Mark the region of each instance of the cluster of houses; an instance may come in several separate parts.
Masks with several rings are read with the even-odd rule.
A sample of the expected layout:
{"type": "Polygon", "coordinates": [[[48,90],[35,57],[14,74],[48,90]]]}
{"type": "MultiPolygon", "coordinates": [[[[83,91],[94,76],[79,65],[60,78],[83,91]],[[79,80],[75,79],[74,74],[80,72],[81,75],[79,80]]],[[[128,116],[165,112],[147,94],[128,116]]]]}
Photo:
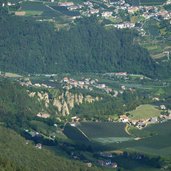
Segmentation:
{"type": "Polygon", "coordinates": [[[117,168],[117,166],[118,168],[117,163],[113,162],[110,160],[98,160],[98,164],[103,167],[113,168],[117,168]]]}
{"type": "Polygon", "coordinates": [[[135,24],[130,22],[122,22],[124,23],[114,24],[113,26],[119,29],[130,28],[134,28],[135,26],[135,24]]]}
{"type": "Polygon", "coordinates": [[[32,84],[31,80],[28,78],[23,78],[25,79],[20,79],[19,82],[21,86],[31,87],[32,85],[32,87],[41,88],[53,88],[53,87],[44,83],[36,83],[32,84]]]}
{"type": "Polygon", "coordinates": [[[10,2],[5,2],[7,3],[2,3],[2,7],[9,6],[15,6],[17,4],[10,2]]]}
{"type": "MultiPolygon", "coordinates": [[[[131,14],[131,15],[137,12],[140,12],[143,18],[147,19],[151,17],[156,17],[161,16],[165,19],[171,19],[171,12],[168,11],[160,8],[157,6],[132,6],[129,4],[124,1],[126,0],[114,1],[112,2],[108,0],[103,0],[105,6],[106,4],[106,8],[104,8],[99,5],[95,2],[89,1],[84,2],[81,4],[76,5],[72,2],[59,2],[58,5],[67,7],[67,9],[72,11],[75,10],[80,10],[78,11],[82,14],[80,15],[89,16],[94,15],[101,16],[107,18],[112,16],[116,16],[118,15],[120,10],[124,10],[125,12],[125,14],[131,14]],[[112,10],[111,11],[111,7],[113,7],[116,9],[112,10]],[[97,7],[98,5],[98,9],[97,7]]],[[[118,25],[114,26],[120,28],[131,28],[135,27],[134,23],[131,23],[127,22],[124,27],[121,25],[116,26],[118,25]]],[[[119,24],[123,24],[123,22],[121,23],[117,23],[119,24]]],[[[169,2],[168,0],[167,5],[169,2]]]]}
{"type": "Polygon", "coordinates": [[[50,114],[46,113],[39,112],[36,116],[40,118],[42,118],[46,119],[50,117],[50,114]]]}
{"type": "MultiPolygon", "coordinates": [[[[111,24],[114,27],[119,29],[130,28],[128,29],[136,28],[143,37],[146,33],[142,26],[144,22],[142,19],[142,21],[138,19],[138,21],[127,21],[122,18],[121,18],[120,14],[121,10],[123,14],[124,13],[125,16],[132,16],[136,14],[139,18],[144,18],[144,21],[148,19],[153,18],[160,21],[160,17],[161,17],[165,20],[169,20],[171,23],[171,12],[165,9],[160,6],[146,6],[142,5],[136,6],[132,6],[129,4],[124,1],[126,0],[113,1],[107,0],[103,0],[103,2],[93,1],[86,1],[82,3],[76,4],[75,3],[71,1],[67,1],[59,2],[56,4],[60,7],[65,7],[70,11],[76,11],[80,13],[80,15],[72,16],[72,20],[73,19],[79,18],[84,16],[89,17],[93,15],[96,15],[97,17],[101,17],[106,19],[115,20],[115,23],[111,24]],[[141,26],[137,26],[135,23],[137,22],[139,23],[143,22],[141,26]]],[[[17,5],[10,2],[6,2],[8,3],[2,3],[2,6],[10,6],[17,5]]],[[[16,11],[16,15],[25,15],[25,11],[16,11]]],[[[170,4],[171,2],[170,1],[168,1],[162,5],[170,4]]],[[[50,0],[50,2],[55,3],[55,1],[54,0],[50,0]]],[[[22,2],[21,0],[20,3],[22,2]]]]}
{"type": "MultiPolygon", "coordinates": [[[[160,6],[146,6],[142,5],[136,6],[132,6],[129,4],[125,2],[125,0],[116,1],[104,0],[103,2],[103,6],[102,4],[95,1],[86,1],[80,4],[75,4],[71,1],[67,2],[67,1],[62,2],[58,2],[57,6],[64,7],[71,11],[75,11],[75,10],[80,12],[80,16],[86,16],[88,17],[92,15],[103,16],[101,17],[107,18],[113,16],[120,16],[118,15],[120,11],[121,10],[123,10],[124,11],[126,15],[130,15],[140,12],[141,16],[147,19],[151,17],[155,17],[162,16],[164,19],[169,20],[171,19],[171,12],[164,9],[165,8],[160,8],[160,6]]],[[[115,27],[122,28],[120,29],[129,27],[131,28],[136,26],[131,24],[134,24],[132,23],[126,23],[124,27],[119,25],[117,26],[115,27]]],[[[12,6],[17,5],[14,3],[8,2],[6,3],[2,3],[2,7],[7,6],[12,6]]],[[[169,1],[168,1],[164,4],[168,4],[171,2],[169,1]]],[[[50,0],[50,2],[54,3],[54,0],[50,0]]],[[[123,24],[123,22],[121,23],[117,23],[119,24],[123,24]]],[[[22,2],[21,0],[20,4],[22,2]]]]}
{"type": "Polygon", "coordinates": [[[62,81],[61,79],[61,83],[65,83],[64,84],[63,88],[68,89],[68,90],[74,88],[76,88],[87,89],[91,91],[95,89],[99,89],[107,93],[107,94],[111,94],[114,96],[112,97],[117,97],[119,93],[123,94],[123,90],[119,91],[113,89],[109,87],[105,84],[103,83],[99,83],[98,79],[94,79],[86,78],[83,80],[79,81],[71,78],[65,77],[64,77],[62,81]]]}
{"type": "MultiPolygon", "coordinates": [[[[73,2],[59,2],[58,5],[61,6],[65,6],[68,10],[73,11],[75,10],[80,12],[80,16],[78,17],[85,16],[90,17],[91,15],[95,15],[98,17],[100,16],[107,19],[112,17],[113,19],[120,18],[120,16],[119,14],[121,10],[124,11],[125,15],[133,15],[137,12],[139,16],[145,18],[143,19],[148,19],[152,17],[158,19],[159,16],[161,16],[166,20],[170,20],[171,18],[171,12],[164,9],[165,8],[160,8],[160,6],[146,6],[142,5],[136,6],[132,6],[129,4],[125,2],[125,0],[116,1],[104,0],[103,2],[104,4],[102,5],[99,3],[91,1],[87,1],[80,4],[75,5],[73,2]]],[[[144,33],[144,30],[145,29],[136,27],[135,22],[121,21],[117,22],[119,23],[111,24],[115,27],[119,29],[130,28],[135,28],[142,33],[144,33]]],[[[169,1],[166,2],[169,3],[169,1]]],[[[142,21],[137,21],[140,22],[142,21]]]]}
{"type": "MultiPolygon", "coordinates": [[[[160,123],[164,122],[168,120],[171,120],[171,110],[169,110],[168,109],[167,114],[162,114],[158,117],[153,117],[145,119],[132,119],[128,117],[130,116],[128,116],[124,114],[125,115],[120,115],[119,120],[120,122],[127,123],[130,125],[137,127],[139,129],[145,128],[147,125],[151,124],[160,123]]],[[[160,105],[160,109],[165,111],[166,109],[165,105],[160,105]]]]}
{"type": "Polygon", "coordinates": [[[110,73],[105,73],[104,75],[106,76],[120,78],[124,78],[128,79],[128,73],[126,72],[112,72],[110,73]]]}
{"type": "Polygon", "coordinates": [[[146,119],[132,119],[125,115],[121,115],[119,118],[119,121],[124,123],[128,123],[130,125],[137,127],[139,129],[141,129],[147,126],[148,124],[157,123],[159,122],[158,117],[154,117],[146,119]]]}

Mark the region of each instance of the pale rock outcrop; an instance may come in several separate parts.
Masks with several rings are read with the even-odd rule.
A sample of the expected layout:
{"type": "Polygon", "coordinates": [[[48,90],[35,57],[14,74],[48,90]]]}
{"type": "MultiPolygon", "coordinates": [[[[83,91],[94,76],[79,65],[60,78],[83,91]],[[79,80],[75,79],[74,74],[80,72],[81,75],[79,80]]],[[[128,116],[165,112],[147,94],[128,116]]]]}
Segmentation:
{"type": "Polygon", "coordinates": [[[44,103],[46,108],[48,108],[50,103],[55,107],[57,108],[57,114],[60,114],[64,116],[69,115],[71,110],[73,109],[75,105],[80,105],[84,103],[93,103],[93,102],[101,100],[101,98],[99,97],[94,97],[90,95],[84,95],[81,93],[73,93],[67,90],[67,91],[61,93],[61,95],[59,95],[53,98],[54,99],[49,99],[49,94],[46,92],[40,91],[42,92],[28,92],[29,96],[32,97],[37,97],[37,98],[39,101],[44,103]]]}

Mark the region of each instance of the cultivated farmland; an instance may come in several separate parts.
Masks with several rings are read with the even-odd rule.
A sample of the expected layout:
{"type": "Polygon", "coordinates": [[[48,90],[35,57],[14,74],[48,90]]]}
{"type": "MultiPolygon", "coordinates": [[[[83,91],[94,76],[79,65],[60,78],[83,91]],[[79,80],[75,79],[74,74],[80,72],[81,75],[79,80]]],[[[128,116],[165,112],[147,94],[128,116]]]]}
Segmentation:
{"type": "Polygon", "coordinates": [[[171,139],[171,121],[167,121],[169,122],[166,122],[158,124],[150,125],[142,130],[132,130],[131,134],[132,133],[136,134],[136,136],[143,137],[141,136],[147,134],[150,135],[150,137],[143,138],[138,141],[124,142],[118,145],[116,143],[115,147],[125,150],[129,151],[133,151],[137,152],[144,153],[152,155],[159,155],[169,159],[171,158],[171,143],[170,145],[171,139]]]}
{"type": "Polygon", "coordinates": [[[98,138],[115,137],[128,137],[128,135],[125,131],[125,126],[127,126],[123,123],[104,122],[83,122],[77,125],[77,127],[85,133],[88,137],[93,138],[98,138]]]}
{"type": "Polygon", "coordinates": [[[87,142],[87,140],[104,144],[117,143],[128,141],[133,139],[131,136],[126,133],[125,128],[126,124],[122,123],[104,122],[83,122],[75,125],[75,127],[68,124],[65,127],[64,132],[67,136],[73,140],[78,141],[87,142]]]}

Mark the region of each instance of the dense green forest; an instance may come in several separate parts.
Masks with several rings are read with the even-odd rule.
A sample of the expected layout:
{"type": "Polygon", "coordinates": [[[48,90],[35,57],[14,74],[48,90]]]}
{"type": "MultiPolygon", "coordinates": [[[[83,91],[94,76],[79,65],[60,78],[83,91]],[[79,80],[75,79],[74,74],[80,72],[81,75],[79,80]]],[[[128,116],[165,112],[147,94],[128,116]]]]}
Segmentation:
{"type": "Polygon", "coordinates": [[[110,30],[105,29],[94,17],[79,20],[68,30],[55,31],[54,26],[48,23],[39,23],[30,18],[12,16],[1,10],[0,21],[0,32],[0,69],[4,71],[10,71],[32,73],[46,73],[69,72],[102,72],[125,71],[132,73],[139,73],[155,77],[157,65],[153,59],[151,59],[148,52],[137,44],[134,44],[134,39],[136,35],[135,31],[123,30],[118,30],[114,29],[110,30]]]}
{"type": "Polygon", "coordinates": [[[0,122],[4,122],[6,126],[12,128],[16,129],[21,128],[27,126],[28,123],[31,118],[35,115],[38,110],[39,112],[40,107],[38,103],[35,102],[37,101],[29,97],[27,91],[26,93],[26,88],[24,88],[17,83],[4,79],[0,79],[0,122]]]}

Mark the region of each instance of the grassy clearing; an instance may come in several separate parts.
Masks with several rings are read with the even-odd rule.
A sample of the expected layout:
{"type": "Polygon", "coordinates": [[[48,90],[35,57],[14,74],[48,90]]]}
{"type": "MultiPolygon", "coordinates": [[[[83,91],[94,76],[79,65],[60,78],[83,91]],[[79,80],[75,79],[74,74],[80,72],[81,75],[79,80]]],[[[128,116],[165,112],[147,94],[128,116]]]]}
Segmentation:
{"type": "Polygon", "coordinates": [[[139,106],[134,110],[130,112],[129,111],[130,115],[129,117],[132,119],[138,119],[136,120],[141,119],[147,119],[153,117],[160,116],[160,112],[162,112],[158,109],[157,108],[156,106],[145,104],[147,105],[141,105],[139,106]]]}
{"type": "Polygon", "coordinates": [[[43,11],[34,11],[28,10],[26,11],[25,11],[27,16],[35,16],[42,15],[43,11]]]}
{"type": "Polygon", "coordinates": [[[5,74],[6,77],[15,78],[17,78],[22,77],[22,76],[15,73],[11,73],[7,72],[5,74]]]}
{"type": "Polygon", "coordinates": [[[91,140],[104,144],[119,143],[131,140],[133,140],[133,138],[129,137],[110,137],[106,138],[95,138],[91,140]]]}

